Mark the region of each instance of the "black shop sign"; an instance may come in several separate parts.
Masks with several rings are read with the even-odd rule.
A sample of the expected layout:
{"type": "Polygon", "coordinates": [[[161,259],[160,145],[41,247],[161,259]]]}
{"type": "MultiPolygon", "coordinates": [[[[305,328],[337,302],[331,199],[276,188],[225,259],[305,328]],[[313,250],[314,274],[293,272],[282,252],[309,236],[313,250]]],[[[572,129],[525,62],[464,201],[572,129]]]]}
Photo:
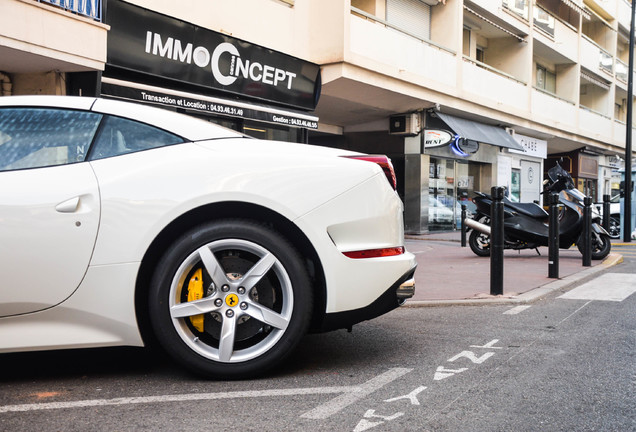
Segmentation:
{"type": "Polygon", "coordinates": [[[320,67],[315,64],[216,32],[139,7],[117,0],[110,0],[107,5],[105,22],[111,26],[107,41],[107,64],[113,67],[142,73],[205,87],[219,91],[310,110],[315,109],[320,93],[320,67]]]}

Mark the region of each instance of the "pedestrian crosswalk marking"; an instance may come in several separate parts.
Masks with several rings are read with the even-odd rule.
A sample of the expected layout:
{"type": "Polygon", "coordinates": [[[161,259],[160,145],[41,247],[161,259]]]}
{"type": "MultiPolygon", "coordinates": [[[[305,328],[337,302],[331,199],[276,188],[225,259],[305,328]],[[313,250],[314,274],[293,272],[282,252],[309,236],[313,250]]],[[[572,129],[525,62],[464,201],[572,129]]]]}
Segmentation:
{"type": "Polygon", "coordinates": [[[531,307],[532,306],[525,305],[521,305],[523,306],[517,306],[510,309],[503,313],[503,314],[510,315],[514,315],[518,314],[523,311],[531,307]]]}
{"type": "Polygon", "coordinates": [[[558,297],[563,299],[584,300],[615,301],[619,302],[624,300],[636,291],[636,274],[616,273],[606,273],[558,297]]]}

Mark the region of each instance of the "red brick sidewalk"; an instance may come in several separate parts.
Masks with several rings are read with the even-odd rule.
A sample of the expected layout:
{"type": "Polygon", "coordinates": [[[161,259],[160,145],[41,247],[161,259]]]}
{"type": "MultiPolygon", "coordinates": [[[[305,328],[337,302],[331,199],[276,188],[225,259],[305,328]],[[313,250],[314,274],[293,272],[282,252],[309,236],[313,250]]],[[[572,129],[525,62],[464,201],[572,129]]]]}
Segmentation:
{"type": "MultiPolygon", "coordinates": [[[[453,232],[418,236],[407,236],[406,249],[417,256],[418,268],[416,272],[416,294],[410,301],[429,301],[490,298],[490,259],[476,256],[468,247],[461,247],[459,232],[453,232]]],[[[518,251],[506,250],[504,254],[504,297],[513,296],[527,292],[557,280],[548,277],[548,247],[541,247],[539,256],[534,249],[518,251]]],[[[559,279],[581,272],[591,267],[582,267],[582,256],[576,247],[566,250],[559,250],[559,279]]],[[[604,262],[592,260],[592,267],[596,266],[604,262]]]]}

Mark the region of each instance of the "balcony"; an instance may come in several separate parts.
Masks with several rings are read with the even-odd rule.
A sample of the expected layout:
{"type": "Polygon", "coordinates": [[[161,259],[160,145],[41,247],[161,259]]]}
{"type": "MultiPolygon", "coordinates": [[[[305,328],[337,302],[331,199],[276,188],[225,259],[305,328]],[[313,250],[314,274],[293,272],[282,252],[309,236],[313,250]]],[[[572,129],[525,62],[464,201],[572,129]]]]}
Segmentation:
{"type": "Polygon", "coordinates": [[[502,5],[504,9],[515,14],[523,19],[523,20],[528,21],[529,19],[529,2],[526,0],[502,0],[502,5]]]}
{"type": "Polygon", "coordinates": [[[624,148],[626,137],[626,124],[623,122],[615,120],[613,123],[613,138],[614,144],[624,148]]]}
{"type": "Polygon", "coordinates": [[[594,42],[584,35],[582,36],[581,43],[581,65],[590,71],[609,78],[613,76],[613,56],[594,42]]]}
{"type": "Polygon", "coordinates": [[[500,110],[510,111],[515,110],[519,112],[527,112],[529,104],[527,84],[523,81],[519,80],[512,76],[487,65],[464,56],[462,67],[462,87],[465,97],[479,103],[484,104],[500,110]]]}
{"type": "Polygon", "coordinates": [[[431,81],[451,88],[456,86],[457,79],[456,72],[456,56],[454,52],[431,41],[418,38],[394,27],[390,24],[376,17],[366,16],[357,16],[364,12],[357,10],[355,15],[351,15],[349,52],[350,62],[378,72],[397,77],[403,76],[412,82],[427,87],[437,87],[436,83],[431,86],[431,81]]]}
{"type": "MultiPolygon", "coordinates": [[[[536,29],[541,30],[534,33],[534,40],[553,52],[558,53],[558,57],[563,57],[559,60],[554,60],[557,64],[570,62],[574,63],[578,62],[578,33],[574,28],[555,18],[551,13],[540,7],[535,5],[533,22],[536,29]]],[[[552,58],[552,55],[541,53],[545,57],[552,58]]]]}
{"type": "MultiPolygon", "coordinates": [[[[618,4],[625,0],[587,0],[586,3],[595,6],[592,8],[597,11],[600,16],[609,21],[614,20],[617,16],[618,4]]],[[[629,11],[627,15],[629,17],[629,11]]],[[[580,2],[583,3],[583,1],[580,2]]]]}
{"type": "Polygon", "coordinates": [[[526,34],[529,32],[528,17],[528,6],[529,0],[468,0],[464,2],[469,8],[472,3],[482,10],[490,14],[494,20],[500,20],[513,29],[513,31],[526,34]]]}
{"type": "Polygon", "coordinates": [[[577,124],[577,110],[574,102],[566,100],[548,92],[535,88],[532,91],[532,105],[531,109],[533,118],[542,123],[559,128],[572,131],[576,130],[577,124]]]}
{"type": "Polygon", "coordinates": [[[629,69],[627,64],[620,60],[616,58],[615,69],[615,75],[617,79],[616,84],[620,86],[625,89],[628,82],[629,69]]]}
{"type": "Polygon", "coordinates": [[[617,0],[617,14],[616,16],[619,23],[622,27],[628,30],[630,29],[631,21],[630,23],[631,9],[631,3],[626,0],[617,0]]]}
{"type": "MultiPolygon", "coordinates": [[[[80,13],[74,10],[69,11],[46,3],[23,1],[4,1],[0,18],[0,70],[7,72],[45,72],[53,69],[64,72],[75,71],[103,70],[106,59],[106,39],[108,26],[101,23],[93,17],[86,16],[85,9],[80,13]]],[[[93,3],[89,10],[101,18],[101,8],[94,12],[93,3]]],[[[87,7],[85,2],[79,1],[75,5],[83,4],[83,9],[87,7]]]]}
{"type": "Polygon", "coordinates": [[[99,21],[102,21],[102,11],[101,0],[36,0],[41,3],[46,3],[60,8],[67,11],[99,21]]]}
{"type": "Polygon", "coordinates": [[[590,138],[596,139],[601,141],[608,142],[613,139],[613,123],[614,123],[610,117],[588,108],[581,106],[579,110],[579,129],[590,138]]]}

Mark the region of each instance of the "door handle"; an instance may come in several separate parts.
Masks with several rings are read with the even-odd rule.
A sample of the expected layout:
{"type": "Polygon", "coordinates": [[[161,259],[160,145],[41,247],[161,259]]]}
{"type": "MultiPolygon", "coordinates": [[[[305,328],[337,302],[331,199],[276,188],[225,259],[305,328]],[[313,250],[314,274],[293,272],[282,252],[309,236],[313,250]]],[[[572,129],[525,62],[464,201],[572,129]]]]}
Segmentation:
{"type": "Polygon", "coordinates": [[[69,199],[60,203],[55,207],[56,211],[60,212],[61,213],[73,213],[78,209],[80,201],[80,197],[75,197],[70,199],[69,199]]]}

